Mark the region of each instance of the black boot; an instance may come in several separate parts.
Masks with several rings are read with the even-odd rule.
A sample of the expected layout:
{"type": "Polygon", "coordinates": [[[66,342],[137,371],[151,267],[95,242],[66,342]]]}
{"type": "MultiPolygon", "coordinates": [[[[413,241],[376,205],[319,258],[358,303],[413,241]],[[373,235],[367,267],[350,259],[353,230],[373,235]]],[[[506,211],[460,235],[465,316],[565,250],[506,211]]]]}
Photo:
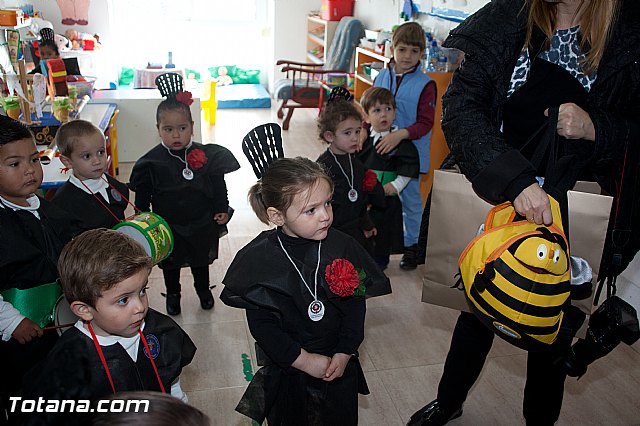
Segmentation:
{"type": "Polygon", "coordinates": [[[443,426],[451,420],[458,418],[462,415],[462,407],[459,408],[452,413],[446,413],[439,403],[437,399],[436,399],[425,406],[413,414],[406,426],[443,426]]]}
{"type": "Polygon", "coordinates": [[[205,310],[209,310],[213,308],[214,304],[214,298],[210,290],[206,289],[201,291],[197,289],[197,294],[200,300],[201,307],[205,310]]]}
{"type": "Polygon", "coordinates": [[[404,253],[400,262],[400,268],[404,270],[412,270],[416,269],[417,265],[417,244],[404,248],[404,253]]]}
{"type": "Polygon", "coordinates": [[[181,300],[181,293],[176,293],[174,294],[166,294],[166,310],[168,314],[172,316],[179,315],[181,312],[180,300],[181,300]]]}

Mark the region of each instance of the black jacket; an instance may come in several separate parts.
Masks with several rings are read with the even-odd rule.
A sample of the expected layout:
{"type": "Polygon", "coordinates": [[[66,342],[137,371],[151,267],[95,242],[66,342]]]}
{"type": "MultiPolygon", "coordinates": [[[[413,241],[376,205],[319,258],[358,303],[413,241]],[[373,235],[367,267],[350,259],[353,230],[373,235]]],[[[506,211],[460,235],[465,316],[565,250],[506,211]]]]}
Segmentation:
{"type": "MultiPolygon", "coordinates": [[[[512,148],[501,132],[503,112],[512,73],[524,44],[528,11],[523,8],[524,0],[493,0],[453,30],[443,45],[465,52],[464,62],[454,74],[450,85],[443,97],[442,127],[453,157],[463,173],[470,179],[479,195],[495,203],[513,199],[520,191],[533,182],[523,179],[523,174],[531,173],[531,165],[528,160],[512,148]]],[[[634,0],[623,0],[609,45],[597,71],[597,78],[588,95],[586,110],[590,115],[596,130],[596,143],[585,143],[585,148],[591,150],[591,170],[605,191],[615,195],[623,162],[625,145],[629,141],[640,143],[640,3],[634,0]]],[[[544,44],[545,36],[539,29],[533,33],[531,57],[535,57],[544,44]]],[[[426,239],[421,237],[421,244],[426,244],[426,239]]]]}

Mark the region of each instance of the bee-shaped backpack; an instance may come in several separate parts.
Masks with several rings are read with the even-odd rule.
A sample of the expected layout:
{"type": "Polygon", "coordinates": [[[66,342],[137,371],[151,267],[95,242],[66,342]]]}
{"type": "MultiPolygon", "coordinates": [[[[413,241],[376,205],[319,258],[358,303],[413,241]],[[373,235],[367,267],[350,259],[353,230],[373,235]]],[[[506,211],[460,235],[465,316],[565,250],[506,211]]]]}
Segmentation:
{"type": "Polygon", "coordinates": [[[567,239],[564,232],[558,202],[549,196],[554,223],[549,226],[540,225],[523,220],[516,220],[517,214],[511,203],[502,203],[489,211],[484,226],[484,231],[470,242],[459,258],[461,277],[469,306],[479,319],[499,336],[517,346],[527,350],[532,350],[553,344],[556,340],[563,320],[563,307],[570,302],[570,261],[567,239]]]}

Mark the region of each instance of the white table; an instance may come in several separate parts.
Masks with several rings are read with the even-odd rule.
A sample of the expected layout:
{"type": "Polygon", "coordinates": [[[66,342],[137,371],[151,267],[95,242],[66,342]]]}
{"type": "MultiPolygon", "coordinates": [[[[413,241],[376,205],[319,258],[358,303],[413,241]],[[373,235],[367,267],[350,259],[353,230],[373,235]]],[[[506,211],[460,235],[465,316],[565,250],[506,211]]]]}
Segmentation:
{"type": "MultiPolygon", "coordinates": [[[[96,90],[93,94],[93,98],[88,106],[95,102],[103,103],[108,102],[117,104],[120,113],[117,120],[118,136],[118,146],[119,162],[134,162],[160,142],[160,140],[156,126],[156,110],[160,102],[164,99],[157,89],[119,89],[115,90],[96,90]]],[[[194,124],[194,141],[202,142],[200,98],[193,97],[194,102],[190,107],[194,124]]]]}

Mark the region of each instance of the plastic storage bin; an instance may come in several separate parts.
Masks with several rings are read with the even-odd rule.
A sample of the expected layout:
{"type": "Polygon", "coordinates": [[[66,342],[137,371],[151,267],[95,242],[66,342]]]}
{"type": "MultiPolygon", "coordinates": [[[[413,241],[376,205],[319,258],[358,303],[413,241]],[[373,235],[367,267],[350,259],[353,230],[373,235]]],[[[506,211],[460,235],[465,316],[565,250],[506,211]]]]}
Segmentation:
{"type": "Polygon", "coordinates": [[[354,0],[322,0],[321,7],[321,18],[328,21],[339,21],[342,17],[347,16],[352,16],[353,12],[354,4],[354,0]]]}

